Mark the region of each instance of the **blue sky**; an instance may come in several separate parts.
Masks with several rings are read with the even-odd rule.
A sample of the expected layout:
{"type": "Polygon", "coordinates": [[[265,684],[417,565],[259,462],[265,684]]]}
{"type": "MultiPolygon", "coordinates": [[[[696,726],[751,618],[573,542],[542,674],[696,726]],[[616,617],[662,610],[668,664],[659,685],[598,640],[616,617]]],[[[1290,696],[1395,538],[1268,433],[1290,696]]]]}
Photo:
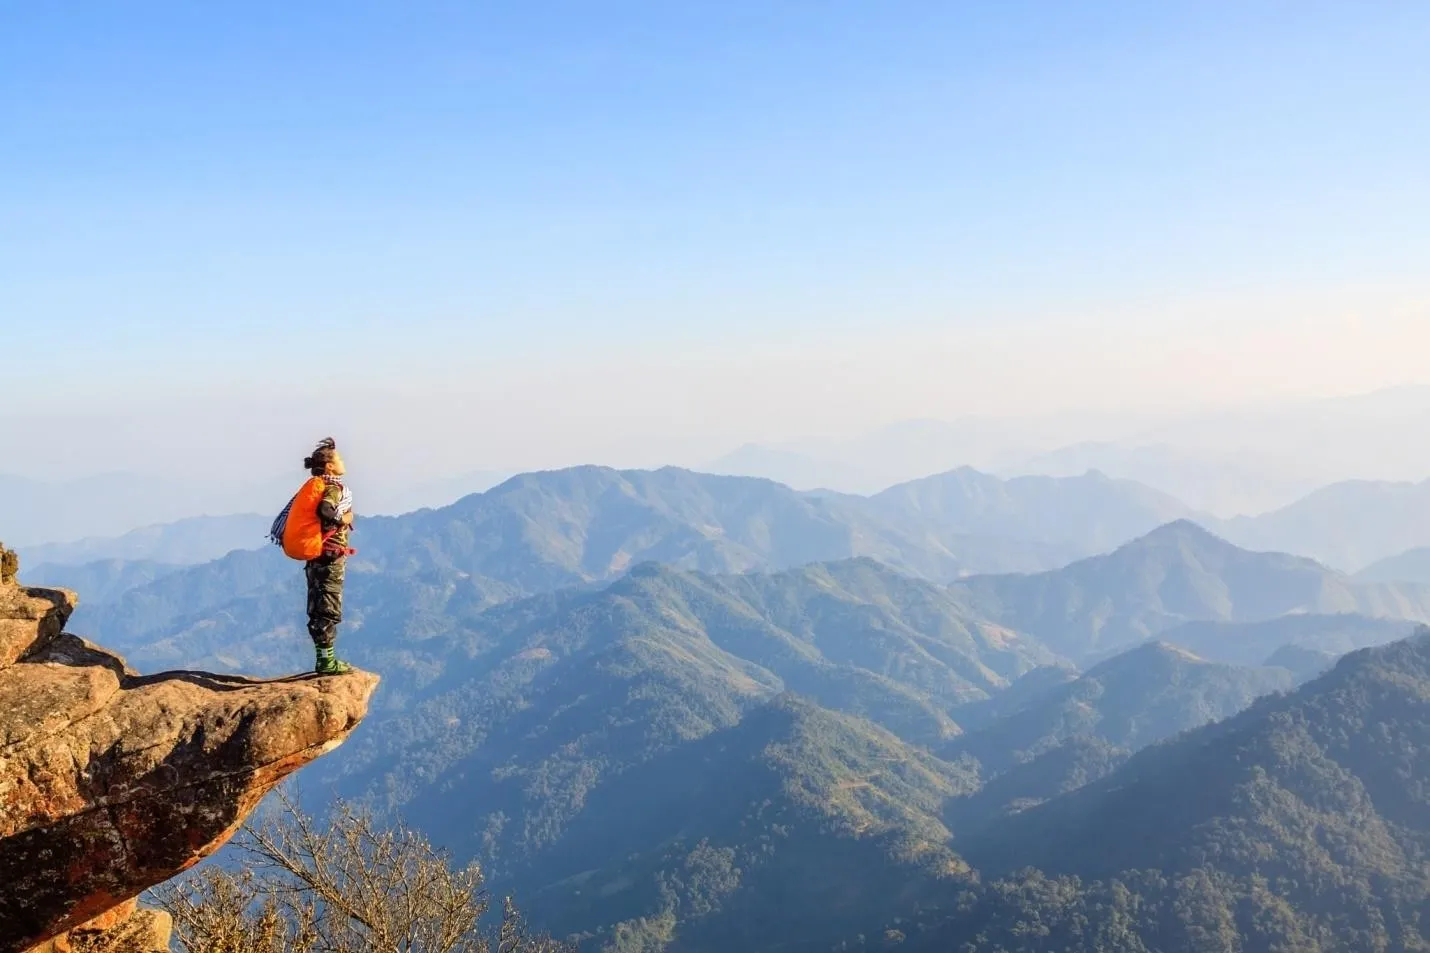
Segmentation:
{"type": "Polygon", "coordinates": [[[301,425],[368,428],[373,447],[455,432],[481,448],[463,466],[550,464],[645,446],[694,448],[920,417],[1161,401],[1169,405],[1341,391],[1423,379],[1411,344],[1430,346],[1430,175],[1430,5],[1416,2],[811,2],[535,3],[13,3],[0,17],[0,315],[10,379],[42,407],[89,427],[110,454],[172,441],[181,407],[225,429],[273,430],[262,416],[341,385],[341,415],[301,414],[301,425]]]}

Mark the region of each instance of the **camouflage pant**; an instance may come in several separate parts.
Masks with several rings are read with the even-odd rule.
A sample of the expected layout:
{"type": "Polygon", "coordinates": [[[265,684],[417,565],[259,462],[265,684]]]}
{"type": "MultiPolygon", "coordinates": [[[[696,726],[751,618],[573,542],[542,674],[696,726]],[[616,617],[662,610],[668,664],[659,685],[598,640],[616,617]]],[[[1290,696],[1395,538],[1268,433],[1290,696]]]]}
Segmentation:
{"type": "Polygon", "coordinates": [[[345,559],[341,557],[324,557],[306,562],[308,630],[315,646],[322,648],[330,647],[335,643],[337,626],[342,620],[342,608],[345,573],[345,559]]]}

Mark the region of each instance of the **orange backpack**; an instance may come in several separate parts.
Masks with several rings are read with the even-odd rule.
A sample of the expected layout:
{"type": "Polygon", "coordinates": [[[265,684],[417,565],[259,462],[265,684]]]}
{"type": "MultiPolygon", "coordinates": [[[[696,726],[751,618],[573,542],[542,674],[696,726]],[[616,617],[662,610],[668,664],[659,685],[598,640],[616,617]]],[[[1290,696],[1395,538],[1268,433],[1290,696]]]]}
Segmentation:
{"type": "Polygon", "coordinates": [[[293,559],[307,561],[318,558],[322,554],[325,541],[318,514],[318,509],[327,488],[327,482],[322,476],[311,478],[303,485],[290,503],[286,511],[286,519],[281,529],[281,543],[284,553],[293,559]]]}

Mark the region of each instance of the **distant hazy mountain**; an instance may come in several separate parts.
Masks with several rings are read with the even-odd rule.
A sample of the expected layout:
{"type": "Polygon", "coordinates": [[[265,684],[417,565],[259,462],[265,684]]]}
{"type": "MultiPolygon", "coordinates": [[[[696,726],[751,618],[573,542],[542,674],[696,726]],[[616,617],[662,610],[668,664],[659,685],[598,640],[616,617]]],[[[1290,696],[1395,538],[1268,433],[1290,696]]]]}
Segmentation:
{"type": "Polygon", "coordinates": [[[514,473],[510,471],[476,471],[457,476],[405,485],[386,485],[381,483],[369,490],[365,488],[361,496],[362,513],[374,515],[399,515],[420,509],[444,507],[468,495],[485,492],[512,477],[514,473]]]}
{"type": "MultiPolygon", "coordinates": [[[[85,589],[78,589],[80,601],[68,629],[115,647],[143,670],[202,666],[277,675],[285,665],[251,666],[264,662],[263,635],[277,624],[292,633],[304,633],[302,567],[271,546],[262,550],[236,550],[213,562],[157,574],[150,582],[111,591],[106,599],[88,599],[85,589]],[[183,636],[190,626],[205,634],[204,649],[190,648],[183,636]]],[[[53,578],[64,572],[76,574],[103,573],[107,562],[76,567],[53,567],[45,570],[53,578]]]]}
{"type": "Polygon", "coordinates": [[[952,740],[940,752],[949,759],[967,755],[977,759],[986,775],[997,774],[1044,753],[1076,736],[1095,738],[1111,747],[1136,750],[1192,728],[1236,714],[1262,695],[1292,687],[1290,674],[1282,669],[1244,667],[1208,661],[1170,643],[1152,641],[1094,667],[1075,681],[1055,688],[994,724],[952,740]]]}
{"type": "Polygon", "coordinates": [[[1410,550],[1373,563],[1356,574],[1356,578],[1366,581],[1377,582],[1413,582],[1430,585],[1430,545],[1410,550]]]}
{"type": "Polygon", "coordinates": [[[1342,655],[1335,652],[1293,644],[1288,644],[1281,647],[1271,654],[1266,661],[1267,667],[1280,668],[1290,673],[1297,684],[1319,677],[1332,669],[1342,655]]]}
{"type": "Polygon", "coordinates": [[[1239,546],[1299,553],[1351,573],[1418,547],[1430,546],[1430,480],[1418,483],[1351,481],[1328,486],[1284,508],[1257,517],[1236,519],[1220,524],[1219,531],[1239,546]]]}
{"type": "Polygon", "coordinates": [[[854,498],[802,495],[783,485],[760,479],[716,476],[672,468],[650,471],[617,471],[597,466],[520,475],[483,494],[470,496],[442,509],[414,513],[396,520],[369,520],[362,534],[370,550],[380,551],[389,568],[425,566],[455,569],[510,584],[525,592],[547,591],[567,585],[612,579],[636,563],[651,560],[691,569],[720,572],[788,566],[858,556],[871,556],[931,578],[948,577],[960,563],[950,551],[931,547],[873,519],[854,498]]]}
{"type": "Polygon", "coordinates": [[[917,481],[868,498],[832,493],[801,493],[768,480],[700,474],[685,470],[625,471],[585,467],[517,476],[490,491],[428,514],[414,514],[398,523],[401,540],[432,540],[466,553],[462,570],[509,581],[520,567],[530,566],[529,591],[612,577],[633,563],[648,559],[713,572],[786,566],[866,555],[931,579],[950,578],[962,571],[1008,571],[1050,567],[1119,544],[1186,510],[1174,501],[1139,486],[1091,475],[1066,480],[1034,479],[1006,482],[967,470],[917,481]]]}
{"type": "MultiPolygon", "coordinates": [[[[966,573],[1044,570],[1110,548],[1189,511],[1175,500],[1133,483],[1090,474],[1069,478],[1023,478],[1007,481],[965,469],[900,485],[870,498],[829,492],[800,492],[768,480],[700,474],[674,468],[651,471],[617,471],[595,466],[516,476],[485,492],[467,496],[450,505],[391,518],[363,517],[359,549],[388,569],[427,567],[460,571],[523,594],[613,578],[628,566],[647,559],[713,572],[772,568],[867,555],[924,577],[948,580],[966,573]]],[[[74,543],[19,547],[27,564],[77,564],[111,558],[189,564],[217,558],[232,549],[262,547],[272,512],[253,515],[193,518],[136,530],[116,538],[90,537],[74,543]]]]}
{"type": "Polygon", "coordinates": [[[832,489],[845,493],[862,494],[876,493],[889,485],[877,472],[863,469],[858,463],[823,460],[796,451],[747,444],[706,464],[702,469],[713,474],[756,477],[773,480],[799,490],[832,489]]]}
{"type": "Polygon", "coordinates": [[[1188,507],[1224,518],[1263,513],[1289,504],[1319,487],[1315,479],[1277,472],[1274,468],[1256,465],[1236,456],[1221,457],[1181,450],[1165,445],[1102,443],[1077,443],[1006,465],[998,472],[1010,476],[1037,474],[1053,476],[1073,476],[1093,470],[1151,487],[1184,502],[1188,507]]]}
{"type": "Polygon", "coordinates": [[[825,487],[851,493],[870,494],[896,484],[962,467],[992,470],[1002,464],[1084,439],[1106,439],[1135,432],[1144,422],[1130,418],[1080,414],[1027,417],[965,417],[949,421],[926,419],[895,422],[865,433],[839,438],[810,438],[776,446],[747,444],[709,464],[717,472],[766,477],[802,487],[825,487]]]}
{"type": "Polygon", "coordinates": [[[861,493],[965,465],[1005,475],[1076,475],[1091,469],[1144,483],[1201,510],[1226,518],[1243,513],[1256,514],[1287,505],[1315,488],[1350,479],[1423,480],[1430,474],[1430,444],[1404,437],[1430,430],[1430,387],[1404,387],[1348,397],[1292,402],[1277,406],[1159,416],[1074,414],[1004,418],[972,417],[949,421],[909,420],[851,437],[789,441],[775,448],[744,448],[723,464],[731,471],[778,478],[794,474],[807,484],[861,493]]]}
{"type": "Polygon", "coordinates": [[[1295,613],[1351,613],[1419,621],[1430,620],[1430,587],[1358,582],[1307,559],[1272,553],[1254,553],[1238,548],[1189,521],[1176,521],[1106,555],[1086,559],[1059,570],[1037,574],[974,577],[951,587],[974,612],[1038,639],[1069,659],[1084,659],[1147,640],[1187,621],[1257,622],[1295,613]]]}
{"type": "MultiPolygon", "coordinates": [[[[157,476],[116,473],[81,477],[70,480],[42,481],[0,474],[0,540],[22,551],[53,543],[117,537],[139,528],[189,519],[198,515],[255,512],[275,514],[296,487],[296,481],[253,480],[223,473],[203,475],[157,476]]],[[[100,558],[155,558],[143,553],[125,552],[89,554],[78,561],[100,558]]],[[[34,561],[77,561],[72,559],[57,560],[44,553],[34,561]]]]}
{"type": "Polygon", "coordinates": [[[143,560],[107,559],[80,565],[43,564],[33,567],[22,566],[20,578],[25,585],[69,589],[80,593],[87,606],[109,602],[131,590],[149,584],[182,568],[176,565],[143,560]]]}
{"type": "MultiPolygon", "coordinates": [[[[429,576],[389,581],[376,572],[350,575],[350,623],[343,643],[354,659],[387,673],[394,686],[442,662],[421,660],[430,652],[453,653],[452,644],[477,646],[501,631],[503,639],[530,638],[536,646],[547,634],[570,630],[609,639],[638,639],[640,652],[655,651],[667,636],[698,641],[677,651],[691,663],[731,670],[756,696],[791,689],[837,709],[869,717],[916,741],[933,743],[959,730],[944,712],[958,705],[987,698],[1029,670],[1055,660],[1047,649],[997,626],[968,617],[942,587],[903,576],[871,560],[856,560],[770,574],[707,577],[646,563],[605,590],[573,589],[489,609],[479,593],[455,577],[429,576]]],[[[232,553],[219,573],[170,575],[78,618],[72,629],[97,634],[143,669],[194,665],[279,675],[307,653],[301,626],[301,581],[296,575],[277,586],[268,580],[271,564],[282,555],[232,553]]]]}
{"type": "Polygon", "coordinates": [[[801,493],[767,480],[717,476],[670,468],[654,471],[617,471],[597,466],[519,475],[484,493],[468,496],[449,506],[388,518],[363,519],[356,537],[360,559],[386,572],[456,571],[516,596],[614,578],[631,565],[650,560],[711,572],[769,569],[866,555],[931,579],[950,579],[962,572],[1039,568],[1056,565],[1133,535],[1178,505],[1138,486],[1091,476],[1066,480],[999,481],[967,470],[908,485],[871,499],[832,493],[801,493]],[[1064,506],[1078,509],[1075,515],[1054,517],[1064,506]]]}
{"type": "MultiPolygon", "coordinates": [[[[469,496],[447,507],[392,517],[360,517],[353,541],[359,552],[350,564],[349,601],[353,613],[380,612],[391,626],[448,626],[453,605],[477,607],[568,586],[609,582],[640,562],[653,560],[713,572],[776,568],[867,554],[931,578],[952,578],[962,565],[947,548],[916,540],[862,512],[857,498],[807,496],[765,480],[703,475],[675,469],[624,472],[593,467],[518,476],[485,493],[469,496]],[[422,604],[421,624],[398,609],[422,604]]],[[[228,559],[196,566],[158,585],[133,592],[106,614],[83,614],[75,620],[101,632],[172,634],[167,628],[190,616],[200,623],[211,606],[193,593],[227,593],[231,600],[247,599],[243,613],[224,617],[237,626],[252,626],[232,648],[252,645],[265,619],[300,621],[302,606],[293,593],[302,568],[267,545],[261,559],[228,559]]],[[[233,664],[254,660],[248,655],[227,653],[233,664]]]]}
{"type": "MultiPolygon", "coordinates": [[[[597,584],[617,578],[634,564],[650,560],[714,571],[777,568],[866,554],[934,578],[950,578],[960,565],[947,548],[913,540],[860,511],[858,499],[807,497],[770,481],[702,475],[679,470],[624,472],[588,467],[519,476],[484,494],[470,496],[451,506],[394,517],[360,518],[353,542],[360,551],[349,566],[349,629],[361,624],[382,625],[390,631],[447,631],[460,616],[499,602],[573,585],[597,584]]],[[[301,567],[268,545],[263,551],[196,566],[125,594],[110,607],[82,606],[74,622],[105,638],[133,644],[147,664],[177,665],[190,655],[166,648],[191,627],[211,640],[217,654],[205,663],[233,669],[280,661],[268,655],[265,639],[288,640],[302,620],[301,567]],[[214,618],[217,597],[235,604],[214,618]]]]}
{"type": "Polygon", "coordinates": [[[180,565],[190,565],[210,561],[236,549],[256,549],[264,544],[274,515],[241,514],[229,516],[201,516],[136,529],[117,537],[88,537],[72,542],[17,547],[24,563],[33,565],[48,564],[75,566],[96,561],[141,561],[180,565]]]}
{"type": "Polygon", "coordinates": [[[136,525],[189,515],[185,512],[169,512],[167,502],[175,488],[161,481],[124,474],[100,475],[65,481],[48,482],[0,474],[0,538],[15,548],[48,541],[125,532],[136,525]]]}
{"type": "Polygon", "coordinates": [[[1183,503],[1132,481],[1114,480],[1096,472],[1062,478],[1029,476],[1005,480],[966,468],[894,486],[869,499],[871,512],[913,534],[946,532],[979,538],[1025,540],[1060,548],[1071,559],[1108,551],[1169,522],[1194,515],[1183,503]]]}
{"type": "Polygon", "coordinates": [[[1292,648],[1326,654],[1333,658],[1357,649],[1383,644],[1407,637],[1416,629],[1417,623],[1396,618],[1375,618],[1353,613],[1337,614],[1294,614],[1257,622],[1238,623],[1218,621],[1189,622],[1163,632],[1159,638],[1184,647],[1205,658],[1238,665],[1277,665],[1273,659],[1281,649],[1292,648]]]}

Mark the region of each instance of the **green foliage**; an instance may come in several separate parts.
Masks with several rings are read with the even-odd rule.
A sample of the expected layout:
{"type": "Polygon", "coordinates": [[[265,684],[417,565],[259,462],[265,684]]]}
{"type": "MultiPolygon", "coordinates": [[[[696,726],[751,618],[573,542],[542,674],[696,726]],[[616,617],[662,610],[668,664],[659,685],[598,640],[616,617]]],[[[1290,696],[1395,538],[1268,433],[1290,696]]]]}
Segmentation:
{"type": "Polygon", "coordinates": [[[1104,777],[1136,750],[1240,712],[1261,695],[1291,688],[1292,674],[1281,668],[1245,668],[1204,661],[1173,645],[1154,641],[1108,660],[1074,681],[1058,684],[1004,712],[1001,718],[946,743],[940,750],[941,756],[975,765],[984,781],[979,790],[950,802],[945,814],[957,835],[969,836],[991,820],[1031,808],[1104,777]]]}
{"type": "Polygon", "coordinates": [[[547,882],[539,889],[524,881],[520,892],[531,896],[534,913],[551,912],[554,924],[618,951],[648,949],[657,939],[683,949],[758,949],[776,936],[833,942],[879,910],[910,902],[957,882],[967,870],[947,847],[948,833],[938,814],[944,801],[974,780],[861,719],[836,714],[789,696],[751,712],[741,723],[623,775],[596,793],[561,842],[528,875],[547,882]],[[621,921],[616,928],[602,928],[612,917],[621,921]]]}
{"type": "MultiPolygon", "coordinates": [[[[1123,763],[1132,753],[1128,749],[1114,746],[1101,739],[1085,735],[1077,735],[1061,742],[1026,761],[986,778],[978,789],[953,800],[945,808],[945,821],[960,838],[975,836],[985,825],[1002,817],[1032,808],[1105,777],[1123,763]]],[[[970,764],[970,771],[983,766],[970,764]]]]}
{"type": "Polygon", "coordinates": [[[1141,752],[1105,779],[990,826],[964,848],[971,861],[1005,879],[969,891],[937,916],[923,919],[914,949],[995,952],[1142,950],[1193,953],[1210,950],[1341,951],[1430,949],[1420,919],[1430,904],[1430,882],[1424,867],[1430,836],[1430,644],[1429,633],[1393,645],[1354,653],[1327,675],[1290,695],[1265,698],[1242,714],[1141,752]]]}
{"type": "Polygon", "coordinates": [[[967,698],[984,698],[1047,655],[1012,635],[964,621],[943,590],[858,561],[768,576],[710,577],[647,566],[599,593],[575,591],[494,608],[476,617],[462,635],[431,640],[436,677],[424,686],[394,675],[392,689],[413,691],[400,710],[376,714],[343,753],[341,782],[349,793],[368,792],[405,809],[416,820],[441,824],[459,849],[482,850],[494,865],[523,862],[559,839],[566,824],[583,809],[590,791],[632,767],[738,721],[752,708],[787,690],[877,721],[906,739],[939,742],[958,729],[944,711],[967,698]],[[488,819],[475,824],[453,815],[447,791],[455,785],[483,807],[488,819]]]}
{"type": "Polygon", "coordinates": [[[1094,739],[1114,748],[1139,749],[1187,730],[1238,713],[1261,695],[1291,688],[1291,677],[1284,669],[1246,668],[1208,662],[1170,644],[1154,641],[1098,665],[1076,680],[1052,689],[992,725],[953,740],[944,747],[946,757],[975,757],[988,775],[996,775],[1016,764],[1026,762],[1078,736],[1094,739]]]}

